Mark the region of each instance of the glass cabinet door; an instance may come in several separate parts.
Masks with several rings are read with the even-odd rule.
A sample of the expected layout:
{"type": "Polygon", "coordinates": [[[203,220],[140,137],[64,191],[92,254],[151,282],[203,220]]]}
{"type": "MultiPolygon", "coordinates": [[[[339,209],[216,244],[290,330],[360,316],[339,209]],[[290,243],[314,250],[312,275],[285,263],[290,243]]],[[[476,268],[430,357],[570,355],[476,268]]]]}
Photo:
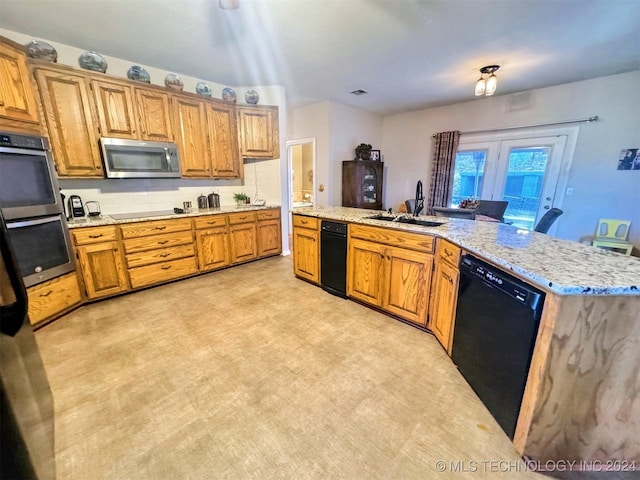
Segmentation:
{"type": "Polygon", "coordinates": [[[375,204],[377,201],[377,184],[378,180],[376,172],[374,168],[365,166],[362,179],[363,204],[375,204]]]}

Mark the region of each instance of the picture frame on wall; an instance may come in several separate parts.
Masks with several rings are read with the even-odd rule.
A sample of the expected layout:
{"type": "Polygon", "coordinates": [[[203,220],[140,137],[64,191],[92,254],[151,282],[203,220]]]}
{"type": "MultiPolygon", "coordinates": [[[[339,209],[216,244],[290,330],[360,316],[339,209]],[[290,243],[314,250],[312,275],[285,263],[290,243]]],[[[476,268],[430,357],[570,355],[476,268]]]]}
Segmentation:
{"type": "Polygon", "coordinates": [[[371,150],[370,155],[370,160],[373,161],[381,161],[381,154],[380,150],[371,150]]]}

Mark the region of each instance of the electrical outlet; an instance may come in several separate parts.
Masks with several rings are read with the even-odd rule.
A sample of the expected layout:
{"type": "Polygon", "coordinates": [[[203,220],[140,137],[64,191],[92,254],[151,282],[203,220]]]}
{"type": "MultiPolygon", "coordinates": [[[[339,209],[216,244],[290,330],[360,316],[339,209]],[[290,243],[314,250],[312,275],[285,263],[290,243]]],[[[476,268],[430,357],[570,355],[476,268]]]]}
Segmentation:
{"type": "Polygon", "coordinates": [[[566,195],[569,196],[573,195],[573,189],[572,187],[568,187],[566,190],[566,195]]]}

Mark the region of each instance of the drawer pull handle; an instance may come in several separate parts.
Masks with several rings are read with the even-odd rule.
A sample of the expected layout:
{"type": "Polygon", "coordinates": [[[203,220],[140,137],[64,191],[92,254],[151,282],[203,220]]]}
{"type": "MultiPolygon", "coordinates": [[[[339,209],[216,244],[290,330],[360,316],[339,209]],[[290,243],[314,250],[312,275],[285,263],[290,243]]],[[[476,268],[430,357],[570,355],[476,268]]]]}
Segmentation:
{"type": "Polygon", "coordinates": [[[158,241],[157,243],[161,245],[167,244],[170,241],[166,240],[163,240],[165,241],[158,241]]]}
{"type": "Polygon", "coordinates": [[[99,238],[103,236],[103,234],[100,234],[96,235],[89,235],[89,238],[96,239],[94,238],[99,238]]]}
{"type": "Polygon", "coordinates": [[[450,252],[446,249],[444,249],[444,252],[447,257],[449,257],[453,256],[453,252],[450,252]]]}
{"type": "Polygon", "coordinates": [[[207,223],[207,224],[212,225],[218,224],[217,223],[217,221],[210,221],[208,222],[207,223]]]}
{"type": "Polygon", "coordinates": [[[305,220],[301,220],[300,223],[304,225],[306,225],[308,222],[305,220]]]}
{"type": "Polygon", "coordinates": [[[166,226],[162,226],[160,227],[156,227],[153,229],[158,230],[162,230],[166,229],[166,226]]]}
{"type": "Polygon", "coordinates": [[[162,266],[161,269],[163,270],[167,270],[171,269],[171,268],[170,264],[169,266],[162,266]]]}
{"type": "Polygon", "coordinates": [[[53,290],[50,290],[46,293],[42,293],[41,292],[40,297],[48,297],[52,292],[53,294],[53,290]]]}
{"type": "Polygon", "coordinates": [[[159,256],[165,258],[170,255],[169,253],[165,252],[160,254],[159,255],[159,256]]]}

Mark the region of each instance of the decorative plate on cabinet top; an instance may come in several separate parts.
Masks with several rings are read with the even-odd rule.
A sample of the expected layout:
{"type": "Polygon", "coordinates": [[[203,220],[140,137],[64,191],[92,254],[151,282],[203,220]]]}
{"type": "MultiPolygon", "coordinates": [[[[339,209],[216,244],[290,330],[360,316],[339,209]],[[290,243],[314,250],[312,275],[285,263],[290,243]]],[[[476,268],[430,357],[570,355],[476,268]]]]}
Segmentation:
{"type": "Polygon", "coordinates": [[[167,87],[174,90],[181,91],[183,90],[184,86],[183,82],[182,81],[177,74],[168,74],[166,77],[164,82],[166,87],[167,87]]]}
{"type": "Polygon", "coordinates": [[[106,61],[101,55],[94,51],[85,51],[78,59],[80,67],[87,70],[105,73],[108,66],[106,61]]]}
{"type": "Polygon", "coordinates": [[[210,87],[207,83],[203,82],[197,82],[195,87],[196,93],[202,96],[207,97],[212,97],[212,91],[210,87]]]}
{"type": "Polygon", "coordinates": [[[247,104],[252,104],[254,105],[258,103],[259,99],[259,93],[254,90],[248,90],[245,94],[245,100],[247,104]]]}
{"type": "Polygon", "coordinates": [[[148,72],[142,67],[137,65],[133,65],[128,69],[127,74],[127,78],[131,80],[139,81],[147,83],[151,83],[150,80],[150,76],[148,72]]]}
{"type": "Polygon", "coordinates": [[[222,99],[226,101],[234,103],[237,101],[237,97],[236,93],[232,88],[226,87],[222,90],[222,99]]]}
{"type": "Polygon", "coordinates": [[[54,47],[47,43],[43,41],[37,40],[32,40],[31,42],[25,45],[27,56],[31,58],[49,61],[52,62],[57,62],[57,52],[54,47]]]}

